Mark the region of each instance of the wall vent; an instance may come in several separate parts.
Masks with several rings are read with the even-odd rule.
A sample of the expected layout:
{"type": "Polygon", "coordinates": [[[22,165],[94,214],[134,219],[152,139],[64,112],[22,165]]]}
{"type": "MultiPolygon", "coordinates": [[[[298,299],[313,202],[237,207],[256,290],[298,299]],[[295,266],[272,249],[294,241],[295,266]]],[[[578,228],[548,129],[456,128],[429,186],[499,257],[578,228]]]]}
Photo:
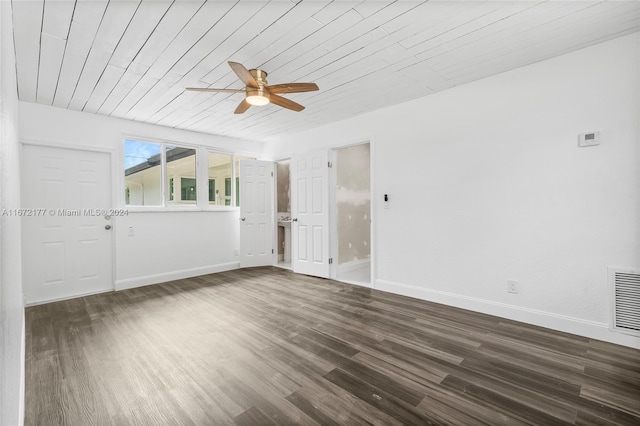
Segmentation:
{"type": "Polygon", "coordinates": [[[615,268],[609,267],[609,279],[613,294],[613,315],[612,328],[618,332],[640,336],[640,270],[635,270],[628,268],[615,268]]]}

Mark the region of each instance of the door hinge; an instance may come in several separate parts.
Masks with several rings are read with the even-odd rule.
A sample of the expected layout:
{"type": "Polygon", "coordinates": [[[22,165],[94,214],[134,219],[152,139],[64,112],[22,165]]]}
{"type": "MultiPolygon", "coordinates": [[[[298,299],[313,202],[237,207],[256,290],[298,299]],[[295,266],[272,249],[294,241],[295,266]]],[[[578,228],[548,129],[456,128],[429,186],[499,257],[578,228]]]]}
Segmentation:
{"type": "Polygon", "coordinates": [[[328,164],[328,168],[332,168],[332,162],[329,161],[328,164]]]}
{"type": "Polygon", "coordinates": [[[272,254],[274,254],[274,249],[272,249],[272,254]]]}
{"type": "Polygon", "coordinates": [[[331,264],[333,263],[333,259],[331,258],[330,257],[328,263],[331,264]]]}
{"type": "Polygon", "coordinates": [[[271,177],[275,176],[274,175],[274,173],[272,170],[271,172],[271,177]]]}

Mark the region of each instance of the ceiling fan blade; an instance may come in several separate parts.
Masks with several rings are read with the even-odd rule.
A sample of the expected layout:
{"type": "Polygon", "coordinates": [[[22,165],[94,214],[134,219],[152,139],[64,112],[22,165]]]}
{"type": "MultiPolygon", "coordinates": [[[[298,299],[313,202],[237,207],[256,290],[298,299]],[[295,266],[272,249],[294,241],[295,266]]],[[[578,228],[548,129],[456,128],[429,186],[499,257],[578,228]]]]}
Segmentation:
{"type": "Polygon", "coordinates": [[[243,100],[238,106],[234,112],[234,114],[241,114],[248,110],[251,106],[246,100],[243,100]]]}
{"type": "Polygon", "coordinates": [[[247,86],[258,88],[258,84],[254,78],[251,74],[242,64],[235,62],[229,61],[228,63],[229,65],[243,83],[247,86]]]}
{"type": "Polygon", "coordinates": [[[271,93],[270,98],[270,102],[277,105],[297,112],[302,111],[305,107],[295,102],[277,95],[271,93]]]}
{"type": "Polygon", "coordinates": [[[285,93],[291,93],[304,92],[315,91],[319,90],[317,84],[313,83],[288,83],[284,84],[280,84],[267,86],[267,90],[272,94],[285,93]]]}
{"type": "Polygon", "coordinates": [[[227,89],[207,88],[185,88],[185,90],[189,91],[210,92],[217,92],[236,93],[243,93],[247,90],[243,89],[227,89]]]}

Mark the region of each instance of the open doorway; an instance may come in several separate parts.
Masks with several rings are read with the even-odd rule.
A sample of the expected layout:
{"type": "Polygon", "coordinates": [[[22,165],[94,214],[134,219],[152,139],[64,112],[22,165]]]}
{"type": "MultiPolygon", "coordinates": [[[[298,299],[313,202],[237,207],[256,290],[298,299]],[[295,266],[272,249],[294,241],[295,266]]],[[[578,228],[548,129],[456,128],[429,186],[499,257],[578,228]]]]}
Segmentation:
{"type": "Polygon", "coordinates": [[[344,282],[371,287],[371,193],[370,170],[370,143],[365,143],[335,149],[333,154],[335,190],[333,212],[334,234],[336,238],[334,245],[334,267],[333,272],[335,279],[344,282]]]}
{"type": "Polygon", "coordinates": [[[277,221],[277,266],[289,269],[292,269],[291,252],[291,247],[292,243],[291,234],[291,202],[290,169],[290,158],[276,162],[276,185],[277,211],[276,215],[277,221]]]}

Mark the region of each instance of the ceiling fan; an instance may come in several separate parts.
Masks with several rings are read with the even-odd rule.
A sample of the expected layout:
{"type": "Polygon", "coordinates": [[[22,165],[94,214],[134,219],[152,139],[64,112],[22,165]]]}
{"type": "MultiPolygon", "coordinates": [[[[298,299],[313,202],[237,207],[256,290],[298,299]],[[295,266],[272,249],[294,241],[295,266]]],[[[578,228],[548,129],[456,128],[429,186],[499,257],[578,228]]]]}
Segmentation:
{"type": "Polygon", "coordinates": [[[266,79],[267,73],[259,69],[254,69],[248,70],[240,63],[228,61],[228,63],[232,69],[243,83],[247,86],[243,89],[192,88],[185,88],[190,91],[212,92],[245,93],[245,98],[238,106],[234,112],[236,114],[242,114],[252,106],[261,106],[270,103],[298,112],[303,110],[305,107],[295,102],[277,95],[284,93],[294,93],[320,90],[315,83],[289,83],[273,85],[268,85],[266,79]]]}

